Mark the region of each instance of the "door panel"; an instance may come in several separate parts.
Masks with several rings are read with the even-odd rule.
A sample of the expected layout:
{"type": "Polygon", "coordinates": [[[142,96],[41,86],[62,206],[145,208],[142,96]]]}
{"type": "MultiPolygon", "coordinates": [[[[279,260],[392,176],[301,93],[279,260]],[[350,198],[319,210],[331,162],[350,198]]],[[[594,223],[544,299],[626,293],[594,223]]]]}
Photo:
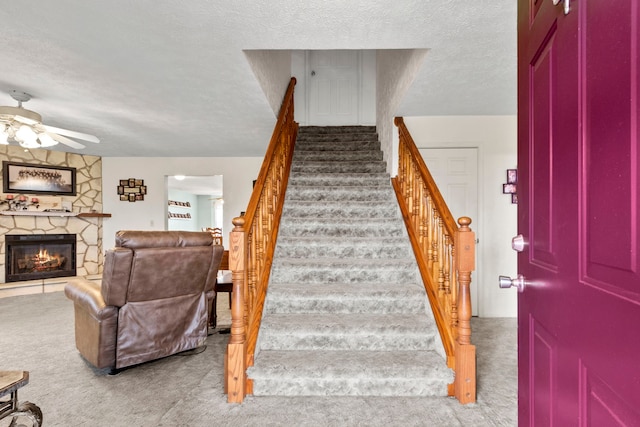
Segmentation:
{"type": "Polygon", "coordinates": [[[519,421],[522,426],[592,426],[640,425],[640,371],[637,360],[640,349],[640,338],[634,329],[640,320],[640,197],[640,154],[638,150],[638,124],[640,115],[639,6],[637,0],[572,0],[569,15],[564,15],[562,5],[554,6],[552,0],[519,0],[519,134],[518,139],[519,195],[518,228],[529,244],[518,258],[518,267],[528,283],[518,300],[519,333],[519,421]]]}
{"type": "Polygon", "coordinates": [[[551,136],[554,102],[553,70],[555,50],[555,27],[552,27],[539,53],[531,60],[531,79],[530,83],[532,100],[533,144],[530,161],[532,177],[531,184],[532,204],[531,208],[532,214],[530,225],[534,243],[533,247],[532,262],[555,270],[556,263],[553,248],[551,223],[553,204],[551,183],[552,179],[553,160],[552,151],[554,140],[551,136]]]}
{"type": "Polygon", "coordinates": [[[536,372],[536,376],[532,376],[531,393],[533,405],[533,425],[549,425],[553,417],[556,400],[554,395],[554,391],[556,387],[556,369],[557,361],[556,356],[557,348],[557,344],[552,334],[548,332],[534,319],[530,317],[530,335],[532,339],[529,357],[532,362],[532,369],[536,372]]]}
{"type": "Polygon", "coordinates": [[[638,34],[633,28],[639,22],[637,1],[618,1],[615,8],[601,2],[593,2],[583,5],[585,11],[581,16],[581,25],[589,27],[602,26],[614,21],[616,30],[596,34],[590,33],[580,35],[585,56],[580,65],[585,94],[583,98],[584,121],[587,131],[583,151],[585,155],[584,198],[585,204],[581,220],[584,226],[580,237],[587,251],[583,251],[583,280],[592,286],[629,298],[640,304],[638,270],[639,265],[638,234],[640,223],[636,207],[639,188],[637,170],[639,158],[636,150],[638,138],[638,65],[638,34]],[[607,142],[616,141],[615,145],[607,142]]]}
{"type": "Polygon", "coordinates": [[[628,404],[601,379],[593,375],[586,366],[580,366],[581,381],[585,386],[582,398],[585,402],[582,413],[580,414],[582,419],[589,420],[589,424],[593,426],[605,426],[609,427],[622,426],[632,426],[637,425],[637,415],[633,409],[628,406],[628,404]]]}
{"type": "Polygon", "coordinates": [[[310,70],[310,85],[308,101],[309,109],[309,125],[354,125],[359,123],[358,113],[360,108],[358,104],[360,84],[359,57],[358,51],[342,50],[333,50],[329,51],[310,51],[308,62],[310,70]]]}

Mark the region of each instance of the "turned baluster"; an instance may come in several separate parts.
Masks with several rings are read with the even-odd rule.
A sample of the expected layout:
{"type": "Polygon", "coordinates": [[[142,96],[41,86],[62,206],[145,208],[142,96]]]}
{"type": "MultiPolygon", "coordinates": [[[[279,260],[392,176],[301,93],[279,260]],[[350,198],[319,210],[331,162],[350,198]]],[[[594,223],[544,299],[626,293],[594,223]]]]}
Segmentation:
{"type": "Polygon", "coordinates": [[[427,206],[428,198],[427,200],[426,190],[423,183],[421,187],[420,198],[420,212],[418,220],[418,227],[419,229],[417,234],[419,239],[420,246],[423,250],[424,255],[427,260],[429,255],[423,249],[426,248],[426,239],[428,227],[427,220],[428,222],[427,213],[427,206]]]}
{"type": "Polygon", "coordinates": [[[439,261],[438,254],[438,231],[439,215],[436,207],[434,204],[432,211],[433,213],[431,225],[431,235],[432,257],[433,261],[432,266],[431,276],[436,284],[437,282],[437,276],[439,261]]]}
{"type": "Polygon", "coordinates": [[[437,234],[438,240],[438,261],[439,259],[438,268],[438,288],[442,303],[446,305],[446,296],[444,282],[445,282],[444,275],[445,252],[444,229],[443,225],[442,218],[438,218],[438,229],[437,234]]]}
{"type": "Polygon", "coordinates": [[[457,263],[456,256],[455,235],[453,239],[450,238],[449,246],[450,250],[450,257],[451,261],[449,273],[450,277],[449,281],[450,285],[449,289],[450,293],[449,303],[450,311],[450,327],[453,332],[454,339],[457,339],[458,312],[457,307],[457,300],[458,296],[457,283],[458,285],[456,267],[457,263]]]}
{"type": "Polygon", "coordinates": [[[254,223],[252,227],[252,231],[249,236],[248,242],[249,246],[248,272],[249,282],[248,284],[249,292],[247,304],[248,304],[248,310],[250,313],[254,303],[255,288],[258,277],[258,267],[257,263],[258,251],[258,240],[256,232],[257,226],[257,221],[254,220],[254,223]]]}
{"type": "Polygon", "coordinates": [[[422,199],[421,196],[421,189],[423,185],[422,181],[414,164],[414,176],[417,178],[414,180],[413,193],[413,197],[415,202],[413,208],[414,220],[414,224],[417,219],[419,212],[422,199]]]}
{"type": "Polygon", "coordinates": [[[427,223],[427,237],[426,242],[427,260],[427,264],[430,274],[433,267],[434,256],[433,251],[432,239],[433,227],[433,219],[434,211],[432,201],[429,196],[427,199],[427,208],[428,212],[427,223]]]}
{"type": "Polygon", "coordinates": [[[407,175],[407,187],[406,191],[407,203],[407,207],[409,214],[413,214],[414,210],[413,209],[415,201],[413,192],[415,176],[414,175],[413,170],[410,166],[407,170],[408,174],[407,175]]]}
{"type": "Polygon", "coordinates": [[[445,251],[443,267],[444,277],[444,290],[446,295],[450,296],[451,292],[450,278],[451,268],[451,252],[452,244],[450,236],[447,234],[444,235],[444,253],[445,251]]]}
{"type": "Polygon", "coordinates": [[[444,307],[447,318],[450,322],[451,316],[451,300],[450,279],[451,245],[450,239],[447,233],[444,236],[443,252],[444,250],[443,263],[443,279],[444,307]]]}
{"type": "Polygon", "coordinates": [[[398,168],[399,166],[398,175],[398,183],[400,190],[401,188],[402,196],[406,198],[405,190],[406,188],[406,181],[407,179],[405,149],[404,145],[401,143],[399,146],[399,161],[398,168]]]}

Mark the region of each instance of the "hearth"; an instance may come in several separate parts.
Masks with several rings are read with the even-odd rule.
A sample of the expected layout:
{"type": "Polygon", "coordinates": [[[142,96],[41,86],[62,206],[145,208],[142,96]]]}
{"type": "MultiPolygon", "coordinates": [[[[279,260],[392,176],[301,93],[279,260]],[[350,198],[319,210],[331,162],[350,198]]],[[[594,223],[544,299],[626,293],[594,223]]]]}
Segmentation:
{"type": "Polygon", "coordinates": [[[76,234],[36,234],[34,235],[5,235],[6,252],[5,275],[6,282],[10,282],[72,276],[76,276],[76,234]]]}

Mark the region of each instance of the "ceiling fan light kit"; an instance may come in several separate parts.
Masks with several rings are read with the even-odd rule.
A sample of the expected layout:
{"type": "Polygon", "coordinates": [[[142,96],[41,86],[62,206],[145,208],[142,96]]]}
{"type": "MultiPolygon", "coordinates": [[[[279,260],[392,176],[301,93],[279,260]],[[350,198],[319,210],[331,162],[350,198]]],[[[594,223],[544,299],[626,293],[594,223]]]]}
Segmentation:
{"type": "Polygon", "coordinates": [[[22,147],[27,149],[38,148],[48,148],[60,143],[76,149],[84,149],[84,145],[69,138],[78,139],[95,143],[99,143],[99,139],[95,136],[74,131],[44,125],[40,114],[22,107],[22,103],[32,99],[30,94],[13,90],[10,94],[12,98],[18,102],[18,107],[4,106],[0,106],[0,144],[5,145],[9,145],[10,141],[15,141],[22,147]]]}

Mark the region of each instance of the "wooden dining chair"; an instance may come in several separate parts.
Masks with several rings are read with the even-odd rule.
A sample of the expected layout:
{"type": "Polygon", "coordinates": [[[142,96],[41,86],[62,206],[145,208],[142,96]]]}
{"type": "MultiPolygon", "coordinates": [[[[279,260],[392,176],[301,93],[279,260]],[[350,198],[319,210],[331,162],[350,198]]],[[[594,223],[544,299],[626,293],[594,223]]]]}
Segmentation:
{"type": "Polygon", "coordinates": [[[223,245],[223,238],[222,229],[220,228],[214,228],[206,227],[208,228],[203,228],[203,231],[209,232],[212,236],[215,244],[219,245],[223,245]]]}
{"type": "MultiPolygon", "coordinates": [[[[220,282],[216,280],[214,288],[214,297],[212,303],[210,319],[209,326],[212,328],[216,328],[217,324],[217,293],[222,292],[228,293],[229,297],[229,308],[231,308],[233,283],[231,282],[220,282]]],[[[218,270],[220,271],[225,270],[229,270],[229,250],[224,250],[221,261],[218,270]]]]}

